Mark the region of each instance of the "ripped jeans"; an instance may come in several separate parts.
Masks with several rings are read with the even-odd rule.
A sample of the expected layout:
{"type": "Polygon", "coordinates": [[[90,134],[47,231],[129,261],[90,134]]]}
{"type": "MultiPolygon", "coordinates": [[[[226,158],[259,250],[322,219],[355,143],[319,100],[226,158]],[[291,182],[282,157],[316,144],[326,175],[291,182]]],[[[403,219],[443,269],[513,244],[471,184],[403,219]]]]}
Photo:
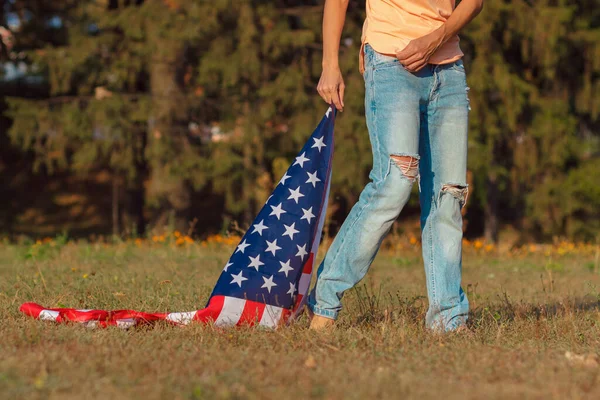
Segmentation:
{"type": "Polygon", "coordinates": [[[466,323],[469,306],[467,298],[461,287],[462,261],[462,209],[468,194],[466,179],[468,116],[470,110],[464,66],[461,60],[448,64],[436,65],[429,64],[415,74],[406,71],[396,58],[377,53],[367,44],[365,50],[365,111],[373,154],[373,164],[368,183],[335,238],[317,272],[317,282],[308,299],[308,307],[317,315],[336,319],[341,308],[341,300],[345,291],[353,287],[365,276],[385,236],[409,199],[413,184],[417,182],[420,194],[422,247],[429,302],[425,325],[431,329],[451,331],[466,323]]]}

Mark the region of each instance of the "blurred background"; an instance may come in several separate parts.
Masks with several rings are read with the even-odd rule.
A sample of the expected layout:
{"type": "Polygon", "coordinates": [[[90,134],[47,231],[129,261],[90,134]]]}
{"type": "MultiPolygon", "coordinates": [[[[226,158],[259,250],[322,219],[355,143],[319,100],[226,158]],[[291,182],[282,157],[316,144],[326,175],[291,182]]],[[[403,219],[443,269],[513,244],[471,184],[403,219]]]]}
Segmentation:
{"type": "MultiPolygon", "coordinates": [[[[315,91],[321,70],[321,27],[323,0],[3,0],[0,17],[0,236],[39,238],[67,232],[72,237],[109,236],[142,237],[160,229],[177,230],[196,237],[246,229],[327,108],[315,91]]],[[[505,238],[513,244],[562,240],[596,242],[600,230],[600,4],[598,0],[485,1],[483,13],[461,34],[471,105],[468,178],[471,189],[465,213],[466,238],[482,238],[492,245],[505,238]]],[[[345,107],[337,122],[332,191],[326,234],[334,235],[367,181],[372,159],[364,117],[362,78],[357,68],[365,1],[351,0],[339,59],[347,85],[345,107]]],[[[393,229],[398,235],[418,231],[418,192],[415,186],[413,198],[393,229]]]]}

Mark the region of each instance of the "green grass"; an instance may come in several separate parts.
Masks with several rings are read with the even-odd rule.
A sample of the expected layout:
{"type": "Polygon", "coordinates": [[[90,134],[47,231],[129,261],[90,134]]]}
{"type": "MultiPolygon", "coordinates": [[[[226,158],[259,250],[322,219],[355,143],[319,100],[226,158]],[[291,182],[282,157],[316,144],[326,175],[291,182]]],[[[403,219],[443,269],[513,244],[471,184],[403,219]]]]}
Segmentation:
{"type": "Polygon", "coordinates": [[[167,246],[122,244],[118,245],[58,243],[39,246],[0,246],[0,399],[141,398],[145,399],[282,398],[349,399],[394,398],[501,399],[505,398],[600,399],[600,368],[595,358],[600,350],[600,279],[596,258],[586,255],[566,255],[562,257],[487,255],[466,252],[464,263],[464,288],[468,291],[472,307],[470,322],[473,335],[432,335],[422,327],[426,305],[424,278],[418,250],[410,250],[400,256],[381,253],[366,279],[345,297],[345,308],[334,332],[318,334],[308,330],[304,318],[293,326],[270,332],[243,328],[224,331],[201,325],[179,328],[160,324],[153,327],[124,331],[118,329],[94,330],[35,321],[18,313],[18,305],[29,300],[49,306],[116,309],[131,308],[146,311],[189,311],[202,307],[232,248],[211,249],[195,245],[177,249],[167,246]],[[584,358],[564,356],[567,351],[584,358]]]}

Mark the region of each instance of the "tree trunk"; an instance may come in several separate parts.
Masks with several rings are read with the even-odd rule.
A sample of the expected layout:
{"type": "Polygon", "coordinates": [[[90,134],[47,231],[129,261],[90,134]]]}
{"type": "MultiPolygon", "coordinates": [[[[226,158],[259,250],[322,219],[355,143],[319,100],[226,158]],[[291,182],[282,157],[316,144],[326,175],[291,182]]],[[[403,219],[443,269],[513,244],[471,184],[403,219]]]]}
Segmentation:
{"type": "Polygon", "coordinates": [[[157,197],[159,204],[163,205],[161,212],[173,216],[174,229],[187,230],[188,224],[191,218],[191,191],[190,186],[186,180],[170,172],[169,168],[173,158],[180,155],[186,140],[182,125],[178,125],[176,120],[184,118],[181,114],[185,99],[177,80],[183,58],[184,48],[182,42],[166,38],[163,33],[155,26],[150,26],[149,31],[149,40],[155,45],[156,51],[152,54],[149,67],[152,102],[152,121],[149,125],[151,180],[152,194],[157,197]]]}
{"type": "MultiPolygon", "coordinates": [[[[486,242],[491,243],[498,243],[498,194],[499,196],[497,177],[496,172],[492,171],[488,173],[486,180],[486,199],[484,207],[484,237],[486,242]]],[[[490,168],[494,168],[493,164],[490,168]]]]}
{"type": "Polygon", "coordinates": [[[120,235],[120,229],[119,218],[120,212],[119,205],[119,183],[118,176],[113,173],[112,180],[112,233],[115,237],[120,235]]]}

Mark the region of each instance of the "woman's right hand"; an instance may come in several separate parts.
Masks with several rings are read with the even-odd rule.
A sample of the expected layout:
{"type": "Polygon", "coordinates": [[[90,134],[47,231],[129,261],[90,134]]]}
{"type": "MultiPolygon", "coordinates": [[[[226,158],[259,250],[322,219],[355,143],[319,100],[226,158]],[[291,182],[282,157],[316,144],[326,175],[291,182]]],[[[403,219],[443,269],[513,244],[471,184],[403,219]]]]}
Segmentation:
{"type": "Polygon", "coordinates": [[[344,97],[345,85],[339,66],[334,67],[324,67],[317,87],[317,91],[327,104],[333,103],[339,111],[343,111],[344,103],[343,99],[344,97]]]}

